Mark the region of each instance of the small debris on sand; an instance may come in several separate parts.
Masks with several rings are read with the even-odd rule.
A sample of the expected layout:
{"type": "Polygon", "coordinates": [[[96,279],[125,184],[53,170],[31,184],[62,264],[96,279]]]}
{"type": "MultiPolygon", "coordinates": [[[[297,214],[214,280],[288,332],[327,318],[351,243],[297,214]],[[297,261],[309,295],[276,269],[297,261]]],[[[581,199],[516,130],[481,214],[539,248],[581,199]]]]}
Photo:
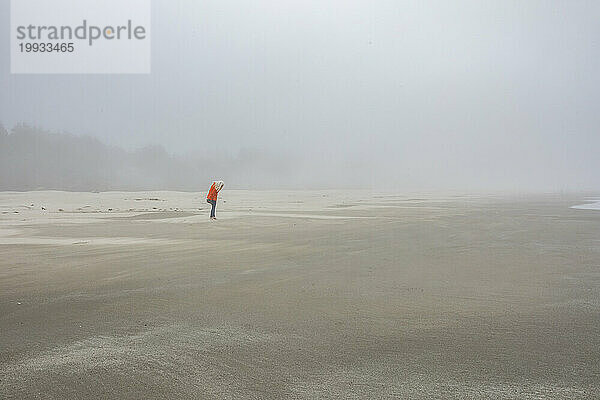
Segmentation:
{"type": "Polygon", "coordinates": [[[164,199],[156,198],[136,198],[133,200],[138,201],[165,201],[164,199]]]}

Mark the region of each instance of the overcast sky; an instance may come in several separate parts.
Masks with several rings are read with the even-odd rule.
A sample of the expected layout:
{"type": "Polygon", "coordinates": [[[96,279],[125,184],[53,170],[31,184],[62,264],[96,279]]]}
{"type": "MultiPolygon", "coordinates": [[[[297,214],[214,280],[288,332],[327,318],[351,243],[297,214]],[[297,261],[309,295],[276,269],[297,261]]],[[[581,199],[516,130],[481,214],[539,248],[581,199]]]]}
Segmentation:
{"type": "Polygon", "coordinates": [[[520,190],[557,190],[600,189],[600,1],[410,1],[344,0],[253,1],[154,0],[152,18],[152,73],[148,75],[11,75],[9,55],[9,0],[0,0],[0,120],[6,127],[22,121],[49,129],[94,136],[105,142],[133,149],[149,144],[162,144],[169,152],[216,151],[234,155],[243,148],[303,158],[304,181],[330,182],[334,187],[336,180],[393,189],[520,190]]]}

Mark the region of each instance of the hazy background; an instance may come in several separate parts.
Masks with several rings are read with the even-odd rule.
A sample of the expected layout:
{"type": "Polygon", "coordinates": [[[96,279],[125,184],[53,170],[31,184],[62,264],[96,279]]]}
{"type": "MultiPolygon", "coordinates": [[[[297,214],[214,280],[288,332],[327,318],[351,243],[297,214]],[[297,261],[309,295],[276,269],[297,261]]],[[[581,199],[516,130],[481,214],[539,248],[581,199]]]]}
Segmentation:
{"type": "Polygon", "coordinates": [[[211,179],[222,178],[232,187],[360,187],[389,190],[522,191],[596,190],[600,187],[600,1],[309,1],[223,1],[173,0],[153,1],[152,30],[152,75],[11,75],[9,59],[9,0],[0,0],[0,120],[8,132],[0,133],[0,190],[47,188],[77,190],[144,189],[204,190],[211,179]]]}

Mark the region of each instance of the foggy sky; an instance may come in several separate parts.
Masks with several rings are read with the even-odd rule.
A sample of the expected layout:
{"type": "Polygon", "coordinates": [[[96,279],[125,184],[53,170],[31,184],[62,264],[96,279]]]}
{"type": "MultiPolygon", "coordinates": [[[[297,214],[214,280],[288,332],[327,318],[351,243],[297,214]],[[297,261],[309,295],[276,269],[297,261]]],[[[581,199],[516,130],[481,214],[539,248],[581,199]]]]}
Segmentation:
{"type": "Polygon", "coordinates": [[[600,7],[599,1],[312,1],[242,1],[154,0],[152,14],[152,73],[148,75],[11,75],[9,55],[9,0],[0,0],[0,121],[8,128],[21,121],[47,129],[93,136],[103,142],[130,150],[153,144],[161,145],[169,152],[184,155],[191,152],[233,156],[246,151],[286,158],[291,165],[272,172],[301,186],[353,186],[395,190],[596,190],[600,188],[600,7]]]}

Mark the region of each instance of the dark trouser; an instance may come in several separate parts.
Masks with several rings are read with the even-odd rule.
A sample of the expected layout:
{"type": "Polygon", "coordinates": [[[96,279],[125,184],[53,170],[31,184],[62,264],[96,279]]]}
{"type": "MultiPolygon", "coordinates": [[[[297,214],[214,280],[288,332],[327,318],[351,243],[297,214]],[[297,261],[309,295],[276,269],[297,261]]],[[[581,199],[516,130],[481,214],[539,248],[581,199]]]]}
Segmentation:
{"type": "Polygon", "coordinates": [[[216,203],[216,201],[214,200],[207,199],[207,203],[210,203],[212,205],[211,210],[210,218],[211,217],[215,217],[216,203]]]}

